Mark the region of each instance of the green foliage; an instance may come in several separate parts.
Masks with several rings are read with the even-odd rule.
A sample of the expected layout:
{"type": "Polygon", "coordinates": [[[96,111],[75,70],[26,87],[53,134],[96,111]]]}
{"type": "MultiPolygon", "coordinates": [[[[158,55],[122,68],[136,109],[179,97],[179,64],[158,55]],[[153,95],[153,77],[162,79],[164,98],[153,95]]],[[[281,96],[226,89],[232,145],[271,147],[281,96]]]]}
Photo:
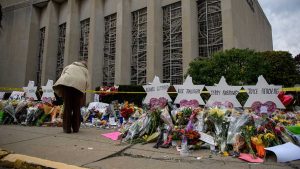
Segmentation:
{"type": "Polygon", "coordinates": [[[196,60],[190,63],[190,67],[187,73],[192,76],[195,83],[199,84],[212,85],[219,82],[221,76],[225,76],[227,83],[232,85],[251,84],[255,84],[259,75],[264,74],[266,71],[264,62],[262,62],[262,56],[256,52],[252,50],[247,49],[241,50],[243,49],[233,49],[222,52],[215,53],[211,59],[200,60],[196,60]],[[258,66],[261,69],[257,69],[258,66]]]}
{"type": "Polygon", "coordinates": [[[281,51],[255,52],[254,50],[244,49],[231,49],[223,52],[219,52],[214,54],[211,59],[197,59],[191,62],[187,74],[191,75],[195,84],[199,84],[212,85],[219,82],[221,75],[225,77],[228,84],[233,85],[252,85],[256,84],[259,75],[263,75],[270,84],[283,85],[287,87],[293,86],[299,82],[300,75],[296,68],[296,62],[292,57],[290,53],[281,51]]]}
{"type": "Polygon", "coordinates": [[[294,86],[298,81],[299,84],[299,78],[300,74],[297,71],[296,63],[292,56],[289,52],[281,51],[269,51],[260,53],[264,56],[268,71],[266,76],[265,77],[268,82],[272,84],[281,85],[288,87],[294,86]]]}

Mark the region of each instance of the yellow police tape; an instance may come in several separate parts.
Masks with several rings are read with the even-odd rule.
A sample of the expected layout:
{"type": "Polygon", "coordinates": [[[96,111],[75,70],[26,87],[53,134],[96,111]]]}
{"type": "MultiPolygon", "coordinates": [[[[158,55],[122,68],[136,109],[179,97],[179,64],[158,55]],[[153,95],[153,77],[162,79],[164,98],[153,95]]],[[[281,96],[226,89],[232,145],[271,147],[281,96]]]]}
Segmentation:
{"type": "MultiPolygon", "coordinates": [[[[100,91],[90,90],[86,90],[86,93],[91,93],[108,94],[118,94],[116,93],[125,94],[144,94],[147,92],[130,92],[114,91],[109,92],[105,91],[100,91]]],[[[23,91],[23,88],[16,88],[4,87],[0,87],[0,91],[23,91]]],[[[298,92],[300,91],[300,87],[290,87],[288,88],[282,88],[281,91],[286,91],[284,92],[291,91],[298,92]]],[[[241,90],[238,92],[242,93],[247,91],[246,90],[241,90]]],[[[167,92],[171,94],[175,94],[178,92],[167,92]]],[[[200,93],[210,93],[207,91],[203,91],[200,93]]]]}

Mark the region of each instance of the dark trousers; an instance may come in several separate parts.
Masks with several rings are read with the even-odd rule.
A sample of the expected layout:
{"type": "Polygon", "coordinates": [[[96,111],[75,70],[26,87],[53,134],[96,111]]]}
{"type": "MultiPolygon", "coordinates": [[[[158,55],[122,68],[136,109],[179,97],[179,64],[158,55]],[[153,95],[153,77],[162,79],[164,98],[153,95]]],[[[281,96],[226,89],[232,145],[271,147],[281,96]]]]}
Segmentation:
{"type": "Polygon", "coordinates": [[[62,93],[64,105],[63,122],[63,128],[64,132],[69,133],[71,132],[71,126],[73,130],[73,132],[77,132],[79,131],[80,123],[80,108],[82,103],[83,95],[84,97],[83,93],[76,89],[71,87],[63,86],[62,93]]]}

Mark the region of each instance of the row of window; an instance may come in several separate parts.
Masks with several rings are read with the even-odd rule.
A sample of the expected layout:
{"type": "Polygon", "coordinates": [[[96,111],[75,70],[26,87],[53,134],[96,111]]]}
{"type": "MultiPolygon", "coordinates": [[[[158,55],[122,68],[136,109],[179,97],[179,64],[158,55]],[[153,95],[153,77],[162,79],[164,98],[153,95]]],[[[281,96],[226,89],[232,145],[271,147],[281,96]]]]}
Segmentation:
{"type": "MultiPolygon", "coordinates": [[[[177,2],[163,7],[163,66],[163,82],[174,84],[182,84],[183,80],[182,55],[182,17],[181,2],[177,2]]],[[[221,4],[220,0],[198,0],[199,50],[199,57],[209,57],[214,52],[222,50],[223,46],[221,10],[221,4]]],[[[147,37],[147,7],[131,13],[132,15],[132,24],[131,65],[131,84],[138,85],[146,84],[146,73],[147,59],[146,55],[147,37]]],[[[103,86],[113,86],[115,78],[115,65],[116,43],[116,31],[117,13],[104,17],[105,23],[104,46],[103,75],[103,86]]],[[[81,30],[80,43],[79,60],[88,60],[88,43],[90,19],[86,19],[80,22],[81,30]]],[[[64,56],[64,48],[66,27],[66,23],[59,26],[59,34],[58,43],[57,62],[56,77],[58,78],[63,68],[64,56]]],[[[37,82],[40,86],[41,76],[42,60],[45,32],[45,28],[40,29],[40,45],[38,58],[39,62],[37,74],[37,82]]]]}

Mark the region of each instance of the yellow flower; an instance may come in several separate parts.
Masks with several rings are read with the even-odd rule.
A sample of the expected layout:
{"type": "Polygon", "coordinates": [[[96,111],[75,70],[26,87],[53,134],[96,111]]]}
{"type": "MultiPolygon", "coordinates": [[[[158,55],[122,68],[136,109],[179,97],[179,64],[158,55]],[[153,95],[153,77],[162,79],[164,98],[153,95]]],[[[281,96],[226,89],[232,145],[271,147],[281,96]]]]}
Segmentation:
{"type": "Polygon", "coordinates": [[[270,133],[268,133],[264,135],[264,139],[272,140],[276,138],[275,137],[274,134],[270,133]]]}
{"type": "Polygon", "coordinates": [[[217,116],[220,117],[224,116],[225,112],[219,109],[218,111],[217,109],[217,116]]]}
{"type": "Polygon", "coordinates": [[[262,145],[263,143],[262,139],[260,138],[258,137],[260,136],[255,136],[257,137],[251,137],[251,141],[256,145],[262,145]]]}
{"type": "Polygon", "coordinates": [[[246,126],[246,130],[251,131],[253,128],[253,126],[246,126]]]}
{"type": "Polygon", "coordinates": [[[182,116],[184,114],[182,112],[178,112],[177,114],[178,116],[182,116]]]}
{"type": "Polygon", "coordinates": [[[225,157],[229,156],[229,154],[226,150],[224,153],[223,151],[223,156],[225,157]]]}
{"type": "Polygon", "coordinates": [[[212,108],[214,109],[210,109],[209,112],[211,115],[216,114],[218,110],[217,108],[212,108]]]}
{"type": "Polygon", "coordinates": [[[263,134],[259,134],[258,137],[258,139],[262,139],[262,138],[264,135],[263,134]]]}

